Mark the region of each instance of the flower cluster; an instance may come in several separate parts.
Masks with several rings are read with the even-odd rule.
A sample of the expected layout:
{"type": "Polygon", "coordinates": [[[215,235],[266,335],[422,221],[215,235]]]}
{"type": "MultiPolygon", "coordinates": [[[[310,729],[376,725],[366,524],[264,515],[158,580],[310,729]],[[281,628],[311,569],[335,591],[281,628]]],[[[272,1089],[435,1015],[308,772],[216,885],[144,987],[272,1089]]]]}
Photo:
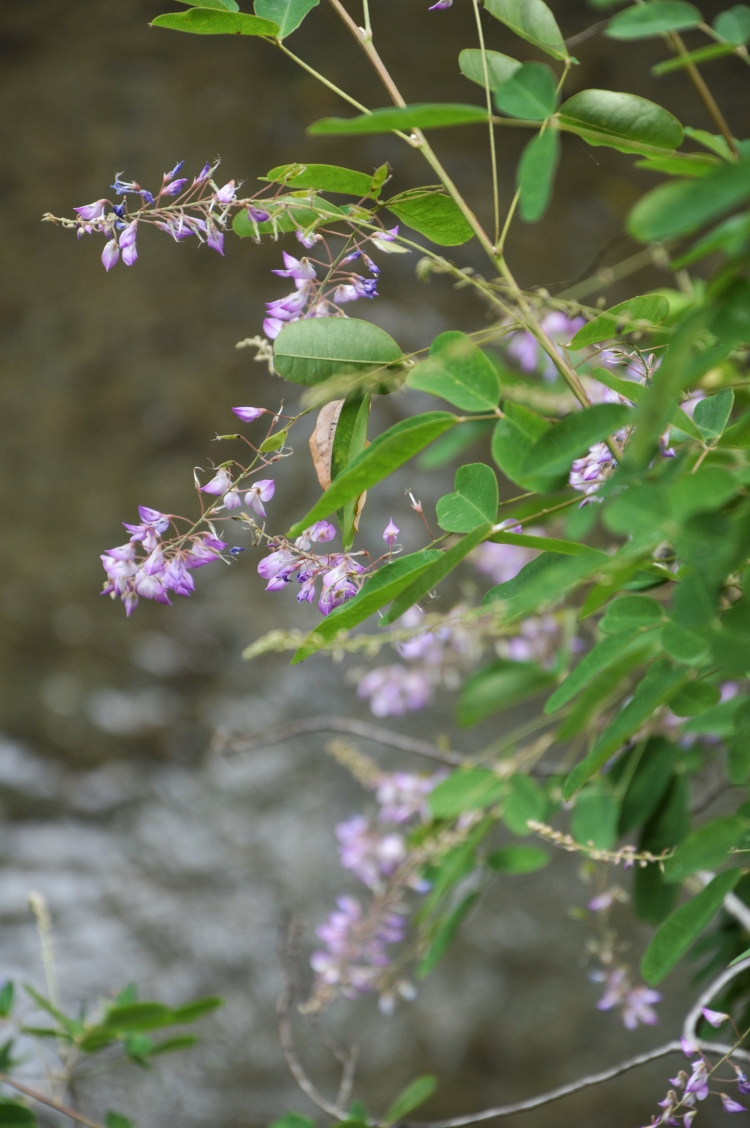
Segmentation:
{"type": "MultiPolygon", "coordinates": [[[[730,1059],[728,1063],[734,1071],[736,1077],[729,1079],[721,1079],[714,1076],[717,1067],[711,1067],[706,1059],[688,1039],[683,1037],[681,1041],[684,1054],[689,1058],[699,1056],[692,1062],[690,1075],[684,1070],[680,1070],[677,1076],[669,1079],[674,1088],[670,1089],[662,1101],[657,1102],[662,1112],[652,1117],[648,1128],[655,1128],[656,1124],[672,1128],[690,1128],[697,1114],[696,1102],[705,1100],[710,1094],[719,1096],[725,1113],[745,1112],[748,1108],[724,1091],[711,1089],[709,1083],[736,1084],[738,1092],[743,1095],[750,1093],[750,1081],[744,1072],[730,1059]]],[[[707,1021],[716,1028],[729,1019],[728,1015],[703,1007],[703,1014],[707,1021]]]]}
{"type": "Polygon", "coordinates": [[[308,529],[292,544],[282,539],[275,538],[270,541],[271,553],[258,563],[258,573],[267,580],[266,591],[282,591],[294,578],[301,586],[297,594],[298,601],[313,602],[316,597],[318,579],[322,588],[318,606],[320,613],[326,615],[358,592],[367,569],[346,553],[317,554],[311,551],[315,544],[328,542],[335,537],[335,528],[327,521],[318,521],[308,529]]]}
{"type": "Polygon", "coordinates": [[[623,1024],[629,1030],[635,1030],[639,1023],[646,1025],[655,1025],[660,1020],[652,1006],[660,1001],[662,997],[660,993],[641,984],[635,986],[631,983],[627,967],[617,967],[607,974],[603,972],[594,972],[591,977],[593,981],[604,982],[605,992],[597,1004],[597,1010],[605,1011],[621,1007],[623,1024]]]}

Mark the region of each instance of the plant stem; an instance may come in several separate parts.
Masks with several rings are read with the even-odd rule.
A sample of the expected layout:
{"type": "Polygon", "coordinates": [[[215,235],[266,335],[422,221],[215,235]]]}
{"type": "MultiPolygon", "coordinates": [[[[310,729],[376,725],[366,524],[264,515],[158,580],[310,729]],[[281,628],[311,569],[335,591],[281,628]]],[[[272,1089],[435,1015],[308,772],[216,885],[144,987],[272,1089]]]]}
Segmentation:
{"type": "Polygon", "coordinates": [[[500,239],[499,190],[498,186],[497,163],[492,108],[491,92],[486,50],[478,0],[473,0],[473,5],[482,60],[484,83],[487,107],[492,178],[495,233],[495,244],[497,245],[500,239]]]}
{"type": "Polygon", "coordinates": [[[372,113],[369,109],[357,101],[326,78],[303,60],[290,51],[280,40],[276,40],[275,45],[291,59],[311,75],[327,87],[361,112],[367,114],[372,113]]]}
{"type": "Polygon", "coordinates": [[[42,1093],[27,1086],[4,1073],[0,1073],[0,1083],[15,1089],[31,1099],[46,1106],[71,1119],[90,1128],[103,1128],[98,1122],[89,1119],[71,1108],[56,1101],[42,1093]]]}
{"type": "MultiPolygon", "coordinates": [[[[722,113],[711,92],[694,62],[688,61],[685,66],[687,72],[716,127],[725,139],[736,159],[739,159],[739,152],[736,142],[722,113]]],[[[689,54],[682,38],[677,32],[670,32],[668,38],[676,53],[684,58],[689,54]]]]}

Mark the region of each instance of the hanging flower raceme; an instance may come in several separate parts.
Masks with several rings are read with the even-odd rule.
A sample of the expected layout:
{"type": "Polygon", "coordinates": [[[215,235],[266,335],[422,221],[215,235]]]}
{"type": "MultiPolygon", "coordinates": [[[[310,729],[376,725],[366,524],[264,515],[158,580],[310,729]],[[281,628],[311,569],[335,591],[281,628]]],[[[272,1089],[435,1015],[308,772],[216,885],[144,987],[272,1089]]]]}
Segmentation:
{"type": "Polygon", "coordinates": [[[293,543],[275,540],[268,542],[273,551],[258,564],[258,573],[268,581],[266,591],[283,590],[294,578],[301,586],[297,596],[299,602],[306,601],[312,603],[316,598],[318,581],[322,581],[318,609],[325,616],[358,592],[367,569],[348,554],[338,553],[319,555],[311,551],[314,545],[332,540],[336,529],[326,521],[318,521],[306,531],[293,543]]]}
{"type": "Polygon", "coordinates": [[[285,324],[304,319],[344,315],[338,306],[363,298],[378,297],[376,287],[379,268],[362,250],[357,249],[342,260],[338,267],[332,269],[322,264],[326,276],[322,282],[318,279],[316,267],[307,256],[299,259],[283,251],[284,268],[271,271],[278,276],[293,279],[296,289],[284,297],[267,302],[267,316],[263,323],[264,333],[271,339],[275,339],[285,324]],[[349,262],[361,257],[373,277],[369,279],[344,268],[349,262]]]}

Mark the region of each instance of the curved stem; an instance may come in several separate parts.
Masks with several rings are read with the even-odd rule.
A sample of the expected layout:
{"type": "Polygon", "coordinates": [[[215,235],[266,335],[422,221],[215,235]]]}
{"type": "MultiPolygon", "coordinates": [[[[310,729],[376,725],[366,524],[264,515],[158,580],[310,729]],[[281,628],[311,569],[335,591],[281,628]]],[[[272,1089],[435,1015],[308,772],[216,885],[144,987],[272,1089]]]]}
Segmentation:
{"type": "Polygon", "coordinates": [[[275,45],[293,61],[328,88],[361,112],[367,114],[371,114],[370,110],[338,87],[324,76],[288,49],[281,40],[275,40],[275,45]]]}
{"type": "MultiPolygon", "coordinates": [[[[695,1033],[697,1025],[702,1016],[702,1008],[709,1005],[713,998],[730,982],[738,975],[750,967],[750,956],[728,968],[713,981],[702,993],[684,1021],[683,1030],[683,1037],[697,1046],[700,1042],[695,1033]]],[[[739,1053],[743,1051],[732,1051],[739,1053]]]]}

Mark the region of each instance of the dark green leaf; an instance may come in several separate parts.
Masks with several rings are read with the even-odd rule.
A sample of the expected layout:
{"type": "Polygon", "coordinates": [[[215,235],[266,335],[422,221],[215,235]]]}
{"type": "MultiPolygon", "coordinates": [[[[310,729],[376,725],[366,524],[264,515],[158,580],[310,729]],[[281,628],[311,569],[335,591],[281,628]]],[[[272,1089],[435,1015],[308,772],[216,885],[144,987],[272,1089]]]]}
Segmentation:
{"type": "Polygon", "coordinates": [[[687,664],[692,664],[699,661],[708,649],[708,642],[699,635],[676,622],[669,622],[663,629],[661,635],[661,643],[664,650],[678,661],[687,664]]]}
{"type": "Polygon", "coordinates": [[[671,31],[679,31],[696,27],[704,20],[697,8],[683,0],[650,0],[650,2],[628,8],[614,16],[605,32],[608,37],[621,40],[634,40],[659,36],[671,31]]]}
{"type": "Polygon", "coordinates": [[[720,908],[726,895],[735,887],[741,875],[738,870],[730,870],[717,875],[704,890],[686,904],[677,909],[659,928],[644,956],[641,965],[641,971],[645,980],[653,985],[661,981],[683,956],[720,908]]]}
{"type": "Polygon", "coordinates": [[[517,186],[520,193],[520,217],[526,222],[535,222],[541,218],[546,211],[550,198],[560,154],[560,143],[557,128],[551,127],[530,140],[523,152],[517,171],[517,186]]]}
{"type": "Polygon", "coordinates": [[[138,1033],[157,1029],[170,1025],[174,1022],[172,1009],[160,1003],[147,1001],[120,1006],[114,1006],[108,1009],[101,1024],[105,1030],[120,1032],[131,1032],[138,1033]]]}
{"type": "Polygon", "coordinates": [[[670,700],[670,709],[676,716],[683,717],[695,716],[704,712],[716,705],[720,700],[720,691],[716,686],[704,681],[691,681],[670,700]]]}
{"type": "Polygon", "coordinates": [[[291,664],[295,664],[317,651],[326,641],[335,638],[339,631],[347,630],[361,622],[392,600],[443,554],[438,550],[424,550],[397,559],[381,568],[365,582],[361,590],[354,598],[337,608],[321,622],[303,643],[294,656],[291,664]]]}
{"type": "Polygon", "coordinates": [[[554,684],[554,676],[533,663],[515,661],[503,658],[499,658],[467,679],[461,689],[456,708],[456,718],[459,725],[469,727],[501,710],[520,703],[544,691],[554,684]]]}
{"type": "Polygon", "coordinates": [[[12,981],[6,981],[0,991],[0,1017],[6,1018],[11,1012],[13,1008],[15,993],[14,985],[12,981]]]}
{"type": "Polygon", "coordinates": [[[181,1035],[166,1039],[154,1045],[150,1050],[148,1056],[152,1057],[167,1053],[169,1053],[191,1048],[199,1043],[199,1039],[193,1035],[181,1035]]]}
{"type": "Polygon", "coordinates": [[[545,553],[524,567],[513,580],[489,590],[483,600],[483,605],[487,605],[499,599],[507,603],[506,620],[516,619],[542,606],[561,598],[580,583],[609,564],[613,558],[590,548],[583,556],[575,557],[554,553],[545,553]]]}
{"type": "Polygon", "coordinates": [[[717,225],[713,230],[693,244],[689,251],[672,260],[672,267],[678,270],[718,251],[731,258],[737,257],[746,251],[750,234],[750,216],[746,213],[730,217],[717,225]]]}
{"type": "Polygon", "coordinates": [[[568,799],[598,771],[602,768],[612,754],[632,736],[650,716],[655,709],[669,700],[686,681],[686,676],[683,670],[672,668],[666,660],[660,659],[653,663],[637,688],[634,697],[610,723],[596,743],[591,753],[577,765],[566,780],[563,791],[564,799],[568,799]]]}
{"type": "Polygon", "coordinates": [[[451,532],[470,533],[481,526],[494,523],[498,507],[498,489],[496,477],[491,468],[483,463],[474,463],[461,466],[456,473],[454,482],[455,492],[444,496],[437,503],[436,510],[438,523],[443,530],[451,532]]]}
{"type": "Polygon", "coordinates": [[[604,90],[590,89],[576,94],[561,106],[558,115],[559,127],[580,135],[589,145],[604,145],[624,152],[651,155],[657,155],[679,148],[684,138],[683,128],[677,118],[660,106],[644,98],[631,94],[604,90]]]}
{"type": "Polygon", "coordinates": [[[602,640],[584,657],[545,703],[544,710],[545,714],[552,714],[564,706],[603,671],[626,654],[642,648],[642,632],[635,630],[629,630],[602,640]]]}
{"type": "Polygon", "coordinates": [[[174,1024],[191,1023],[207,1014],[211,1013],[224,1005],[224,1000],[219,997],[206,997],[177,1008],[172,1011],[172,1020],[174,1024]]]}
{"type": "Polygon", "coordinates": [[[661,295],[654,294],[636,297],[615,306],[595,318],[576,333],[571,343],[571,348],[576,349],[589,345],[598,343],[628,332],[662,322],[669,313],[669,302],[661,295]]]}
{"type": "Polygon", "coordinates": [[[0,1127],[5,1128],[36,1128],[37,1120],[32,1110],[12,1100],[0,1100],[0,1127]]]}
{"type": "Polygon", "coordinates": [[[525,836],[531,833],[528,821],[544,821],[548,807],[548,801],[546,795],[530,776],[516,774],[511,781],[511,790],[503,805],[503,821],[511,832],[519,836],[525,836]]]}
{"type": "Polygon", "coordinates": [[[719,466],[702,466],[694,473],[678,479],[667,491],[674,518],[682,525],[698,513],[707,513],[719,509],[738,492],[738,483],[729,471],[719,466]]]}
{"type": "Polygon", "coordinates": [[[551,475],[568,471],[574,459],[586,453],[590,447],[624,426],[632,415],[632,409],[620,404],[600,404],[568,415],[542,435],[527,453],[522,468],[525,475],[534,474],[551,475]]]}
{"type": "Polygon", "coordinates": [[[456,246],[467,242],[473,237],[474,231],[454,200],[442,191],[431,189],[414,189],[391,198],[385,204],[403,223],[424,235],[439,246],[456,246]]]}
{"type": "Polygon", "coordinates": [[[591,552],[589,546],[573,541],[551,537],[501,531],[487,538],[494,543],[508,544],[535,549],[541,552],[548,551],[556,554],[581,556],[591,552]]]}
{"type": "Polygon", "coordinates": [[[719,14],[715,19],[713,23],[714,30],[729,43],[736,46],[745,45],[750,39],[750,8],[743,4],[737,4],[728,10],[719,14]]]}
{"type": "Polygon", "coordinates": [[[509,27],[519,36],[553,57],[564,61],[569,57],[567,49],[554,16],[548,6],[541,0],[485,0],[484,6],[493,16],[509,27]]]}
{"type": "Polygon", "coordinates": [[[629,754],[618,759],[612,770],[612,774],[618,784],[622,776],[630,776],[622,802],[618,829],[620,834],[627,834],[637,826],[645,824],[652,816],[661,802],[670,784],[674,768],[677,752],[676,745],[662,737],[653,737],[644,744],[639,743],[629,754]]]}
{"type": "Polygon", "coordinates": [[[319,4],[319,0],[254,0],[254,8],[256,15],[276,23],[279,28],[278,38],[283,40],[297,28],[311,9],[319,4]]]}
{"type": "Polygon", "coordinates": [[[485,769],[471,768],[456,771],[434,788],[428,797],[428,804],[432,817],[436,819],[453,819],[467,811],[481,809],[497,802],[506,793],[508,785],[493,772],[485,769]]]}
{"type": "Polygon", "coordinates": [[[507,478],[526,489],[544,492],[555,489],[563,480],[560,475],[552,476],[533,475],[526,477],[524,470],[527,456],[535,441],[549,429],[549,424],[535,413],[526,408],[506,401],[504,404],[505,418],[499,420],[495,427],[491,446],[493,459],[507,478]]]}
{"type": "Polygon", "coordinates": [[[216,10],[202,7],[192,8],[186,12],[163,14],[151,21],[151,26],[159,27],[198,34],[214,35],[219,34],[249,36],[277,37],[279,33],[279,26],[270,20],[239,12],[216,10]]]}
{"type": "Polygon", "coordinates": [[[328,317],[303,320],[286,325],[281,331],[274,344],[274,365],[280,376],[299,384],[312,387],[335,375],[383,368],[398,363],[402,358],[401,350],[395,341],[383,330],[369,322],[353,318],[328,317]]]}
{"type": "Polygon", "coordinates": [[[720,817],[703,824],[685,839],[677,848],[674,854],[664,863],[664,878],[669,883],[678,883],[701,870],[712,870],[725,864],[729,859],[730,850],[740,844],[748,829],[747,823],[741,819],[733,817],[720,817]]]}
{"type": "Polygon", "coordinates": [[[584,845],[593,845],[596,849],[605,850],[611,848],[618,836],[619,805],[614,795],[594,785],[585,788],[577,797],[571,820],[571,832],[576,841],[584,845]]]}
{"type": "Polygon", "coordinates": [[[434,937],[426,955],[418,965],[416,973],[418,978],[424,978],[437,964],[442,957],[457,933],[464,918],[479,898],[479,892],[472,892],[456,907],[434,937]]]}
{"type": "Polygon", "coordinates": [[[322,164],[289,164],[276,167],[268,172],[266,180],[282,182],[292,190],[310,189],[351,195],[361,198],[377,194],[373,187],[373,177],[363,173],[337,166],[322,164]]]}
{"type": "Polygon", "coordinates": [[[497,872],[512,874],[522,874],[536,871],[546,866],[550,859],[548,854],[543,849],[531,846],[517,845],[499,849],[491,853],[486,859],[486,863],[489,867],[497,872]]]}
{"type": "Polygon", "coordinates": [[[740,204],[750,196],[750,157],[746,156],[737,161],[722,165],[701,180],[673,181],[660,185],[641,198],[629,214],[626,228],[633,237],[643,243],[660,241],[677,236],[690,234],[740,204]]]}
{"type": "Polygon", "coordinates": [[[189,6],[204,8],[210,8],[235,12],[240,10],[236,0],[179,0],[177,1],[189,6]]]}
{"type": "Polygon", "coordinates": [[[529,62],[524,64],[500,85],[495,92],[494,98],[497,108],[513,117],[535,121],[543,121],[555,111],[557,101],[555,76],[549,66],[536,62],[529,62]]]}
{"type": "Polygon", "coordinates": [[[608,634],[618,634],[619,632],[641,627],[652,628],[664,621],[665,617],[663,606],[657,601],[648,596],[635,594],[622,596],[610,603],[604,616],[599,623],[599,629],[608,634]]]}
{"type": "Polygon", "coordinates": [[[732,388],[724,388],[720,392],[701,401],[695,406],[694,421],[706,442],[711,442],[719,438],[724,432],[734,404],[734,393],[732,388]]]}
{"type": "Polygon", "coordinates": [[[394,471],[455,424],[456,417],[448,413],[434,411],[411,417],[396,424],[372,441],[371,445],[353,459],[303,519],[294,525],[288,535],[294,538],[316,521],[326,517],[394,471]]]}
{"type": "Polygon", "coordinates": [[[487,122],[487,109],[474,105],[429,103],[409,105],[401,108],[389,107],[375,110],[370,113],[347,119],[337,118],[324,118],[312,124],[307,131],[310,135],[335,134],[373,134],[390,132],[394,130],[410,131],[414,129],[427,129],[487,122]]]}
{"type": "Polygon", "coordinates": [[[486,538],[490,525],[478,528],[463,538],[420,574],[418,579],[395,598],[390,609],[381,621],[384,626],[394,622],[407,610],[426,595],[474,549],[486,538]]]}
{"type": "Polygon", "coordinates": [[[457,331],[441,333],[431,344],[429,358],[412,368],[406,380],[407,386],[441,397],[463,410],[481,412],[494,411],[500,398],[500,381],[494,366],[484,353],[464,334],[457,331]]]}
{"type": "Polygon", "coordinates": [[[109,1111],[105,1114],[104,1121],[106,1128],[133,1128],[134,1122],[122,1115],[113,1111],[109,1111]]]}
{"type": "MultiPolygon", "coordinates": [[[[710,61],[734,53],[734,47],[730,44],[715,43],[667,60],[651,68],[651,73],[658,76],[687,67],[691,64],[698,64],[710,61]]],[[[691,162],[681,162],[687,164],[691,162]]]]}
{"type": "MultiPolygon", "coordinates": [[[[516,59],[495,51],[485,51],[489,89],[494,91],[523,65],[516,59]]],[[[468,78],[483,87],[485,86],[485,74],[483,58],[483,52],[478,49],[463,49],[459,55],[459,66],[463,74],[468,78]]]]}
{"type": "MultiPolygon", "coordinates": [[[[639,844],[639,849],[649,851],[656,855],[673,848],[687,836],[691,828],[689,786],[685,774],[673,776],[658,804],[657,808],[644,828],[639,844]]],[[[633,885],[635,911],[639,918],[652,925],[658,925],[667,917],[674,907],[679,891],[678,886],[665,884],[659,863],[650,863],[645,867],[636,869],[633,885]]]]}

